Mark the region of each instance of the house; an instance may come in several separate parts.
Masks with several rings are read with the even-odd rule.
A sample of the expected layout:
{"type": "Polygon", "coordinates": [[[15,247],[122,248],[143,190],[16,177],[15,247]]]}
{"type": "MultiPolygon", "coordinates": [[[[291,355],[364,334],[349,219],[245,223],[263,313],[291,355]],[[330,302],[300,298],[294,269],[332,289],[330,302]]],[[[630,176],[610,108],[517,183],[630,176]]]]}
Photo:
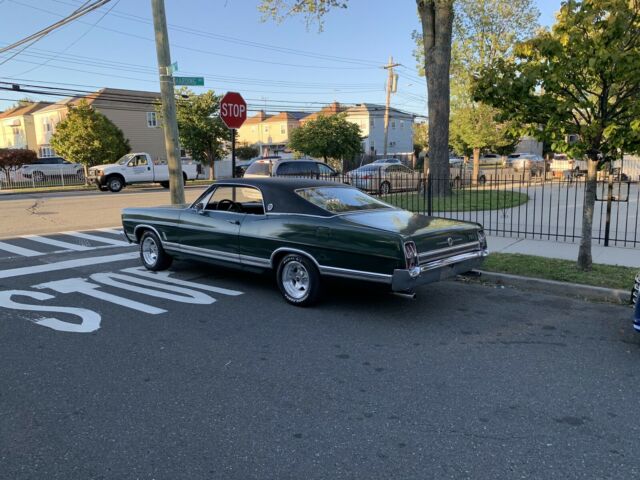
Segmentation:
{"type": "MultiPolygon", "coordinates": [[[[380,155],[384,153],[384,128],[385,106],[376,104],[361,103],[345,110],[347,120],[359,125],[363,139],[362,144],[363,152],[370,155],[380,155]]],[[[413,153],[413,125],[414,119],[413,115],[403,112],[394,108],[389,108],[389,115],[387,155],[413,153]]]]}
{"type": "MultiPolygon", "coordinates": [[[[360,126],[361,133],[364,138],[362,142],[363,152],[367,154],[382,154],[384,150],[384,119],[385,107],[382,105],[363,103],[348,108],[338,102],[334,102],[311,114],[300,112],[281,112],[274,115],[270,115],[263,111],[258,112],[255,116],[248,118],[238,131],[238,142],[260,147],[262,155],[278,154],[286,149],[291,132],[296,128],[323,115],[327,116],[344,113],[348,121],[355,123],[360,126]]],[[[390,107],[389,114],[388,141],[387,154],[413,153],[413,132],[412,128],[414,116],[390,107]]]]}
{"type": "Polygon", "coordinates": [[[104,115],[123,131],[124,135],[129,141],[132,152],[148,152],[155,161],[166,162],[167,158],[163,133],[156,112],[155,106],[160,97],[159,93],[142,91],[108,88],[104,88],[95,92],[82,96],[67,98],[38,110],[33,115],[36,149],[40,157],[56,156],[50,144],[50,140],[58,123],[65,118],[70,108],[84,101],[93,108],[104,115]]]}
{"type": "Polygon", "coordinates": [[[295,128],[299,127],[302,119],[309,114],[302,112],[281,112],[275,115],[267,115],[264,111],[260,111],[255,116],[248,118],[238,131],[238,142],[259,147],[262,156],[273,155],[283,152],[286,148],[291,133],[295,128]]]}
{"type": "Polygon", "coordinates": [[[37,151],[37,147],[34,124],[33,114],[42,109],[52,104],[49,102],[22,102],[18,105],[1,113],[0,114],[0,148],[26,148],[37,151]]]}

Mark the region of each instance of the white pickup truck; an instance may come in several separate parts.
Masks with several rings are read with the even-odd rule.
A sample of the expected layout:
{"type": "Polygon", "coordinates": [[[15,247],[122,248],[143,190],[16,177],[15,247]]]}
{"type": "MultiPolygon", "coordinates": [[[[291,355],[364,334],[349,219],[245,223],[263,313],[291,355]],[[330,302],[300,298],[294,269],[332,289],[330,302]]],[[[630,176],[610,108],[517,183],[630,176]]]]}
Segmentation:
{"type": "MultiPolygon", "coordinates": [[[[154,163],[150,155],[143,152],[126,154],[115,163],[90,167],[89,172],[89,182],[94,184],[102,191],[119,192],[125,185],[141,183],[158,183],[165,188],[169,188],[169,176],[168,165],[154,163]]],[[[198,179],[198,165],[192,161],[182,162],[183,181],[198,179]]]]}

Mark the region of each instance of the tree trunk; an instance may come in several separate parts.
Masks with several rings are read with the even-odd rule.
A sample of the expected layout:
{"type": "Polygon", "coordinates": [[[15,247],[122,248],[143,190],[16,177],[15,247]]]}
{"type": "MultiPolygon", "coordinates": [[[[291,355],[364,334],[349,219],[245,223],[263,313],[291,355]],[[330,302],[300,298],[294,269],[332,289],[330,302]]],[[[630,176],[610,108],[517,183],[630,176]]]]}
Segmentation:
{"type": "Polygon", "coordinates": [[[478,148],[474,148],[473,151],[473,161],[472,176],[472,180],[471,178],[472,185],[477,185],[479,174],[479,167],[480,149],[478,148]]]}
{"type": "Polygon", "coordinates": [[[584,271],[589,271],[592,267],[592,228],[597,186],[597,157],[588,159],[588,169],[585,190],[582,225],[582,234],[577,262],[578,268],[584,271]]]}
{"type": "Polygon", "coordinates": [[[83,163],[84,178],[84,182],[87,187],[89,184],[89,177],[88,173],[89,169],[88,165],[85,163],[84,165],[83,163]]]}
{"type": "Polygon", "coordinates": [[[212,181],[215,180],[214,161],[212,160],[208,163],[210,164],[209,179],[210,180],[212,181]]]}
{"type": "Polygon", "coordinates": [[[433,193],[441,197],[450,194],[449,169],[449,126],[450,104],[450,80],[449,75],[450,67],[453,15],[453,0],[416,0],[419,14],[421,20],[425,65],[425,75],[427,80],[428,100],[429,132],[429,156],[430,172],[433,179],[433,193]]]}

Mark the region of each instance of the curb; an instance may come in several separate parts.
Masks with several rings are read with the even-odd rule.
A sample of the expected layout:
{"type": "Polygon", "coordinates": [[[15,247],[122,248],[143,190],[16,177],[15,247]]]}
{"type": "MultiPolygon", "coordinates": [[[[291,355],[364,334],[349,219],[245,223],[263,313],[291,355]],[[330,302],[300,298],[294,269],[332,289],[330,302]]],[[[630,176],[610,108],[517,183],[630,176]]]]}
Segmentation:
{"type": "Polygon", "coordinates": [[[483,271],[484,270],[473,270],[474,276],[467,276],[466,279],[481,283],[489,283],[513,287],[518,289],[571,297],[600,302],[614,303],[625,305],[630,305],[630,291],[557,281],[509,274],[483,271]]]}

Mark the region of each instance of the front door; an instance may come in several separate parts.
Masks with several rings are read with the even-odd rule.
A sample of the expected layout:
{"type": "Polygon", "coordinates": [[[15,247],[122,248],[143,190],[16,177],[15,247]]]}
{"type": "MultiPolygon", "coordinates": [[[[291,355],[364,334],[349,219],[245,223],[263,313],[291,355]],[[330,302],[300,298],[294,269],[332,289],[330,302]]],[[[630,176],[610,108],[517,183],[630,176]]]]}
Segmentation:
{"type": "Polygon", "coordinates": [[[149,182],[153,181],[153,169],[146,155],[137,155],[127,163],[128,172],[126,176],[128,183],[149,182]]]}
{"type": "Polygon", "coordinates": [[[220,185],[213,190],[210,195],[202,200],[202,207],[188,209],[180,216],[181,236],[179,240],[180,248],[182,252],[231,263],[239,263],[239,238],[240,226],[245,215],[242,211],[242,205],[237,201],[239,192],[235,191],[241,187],[220,185]]]}

